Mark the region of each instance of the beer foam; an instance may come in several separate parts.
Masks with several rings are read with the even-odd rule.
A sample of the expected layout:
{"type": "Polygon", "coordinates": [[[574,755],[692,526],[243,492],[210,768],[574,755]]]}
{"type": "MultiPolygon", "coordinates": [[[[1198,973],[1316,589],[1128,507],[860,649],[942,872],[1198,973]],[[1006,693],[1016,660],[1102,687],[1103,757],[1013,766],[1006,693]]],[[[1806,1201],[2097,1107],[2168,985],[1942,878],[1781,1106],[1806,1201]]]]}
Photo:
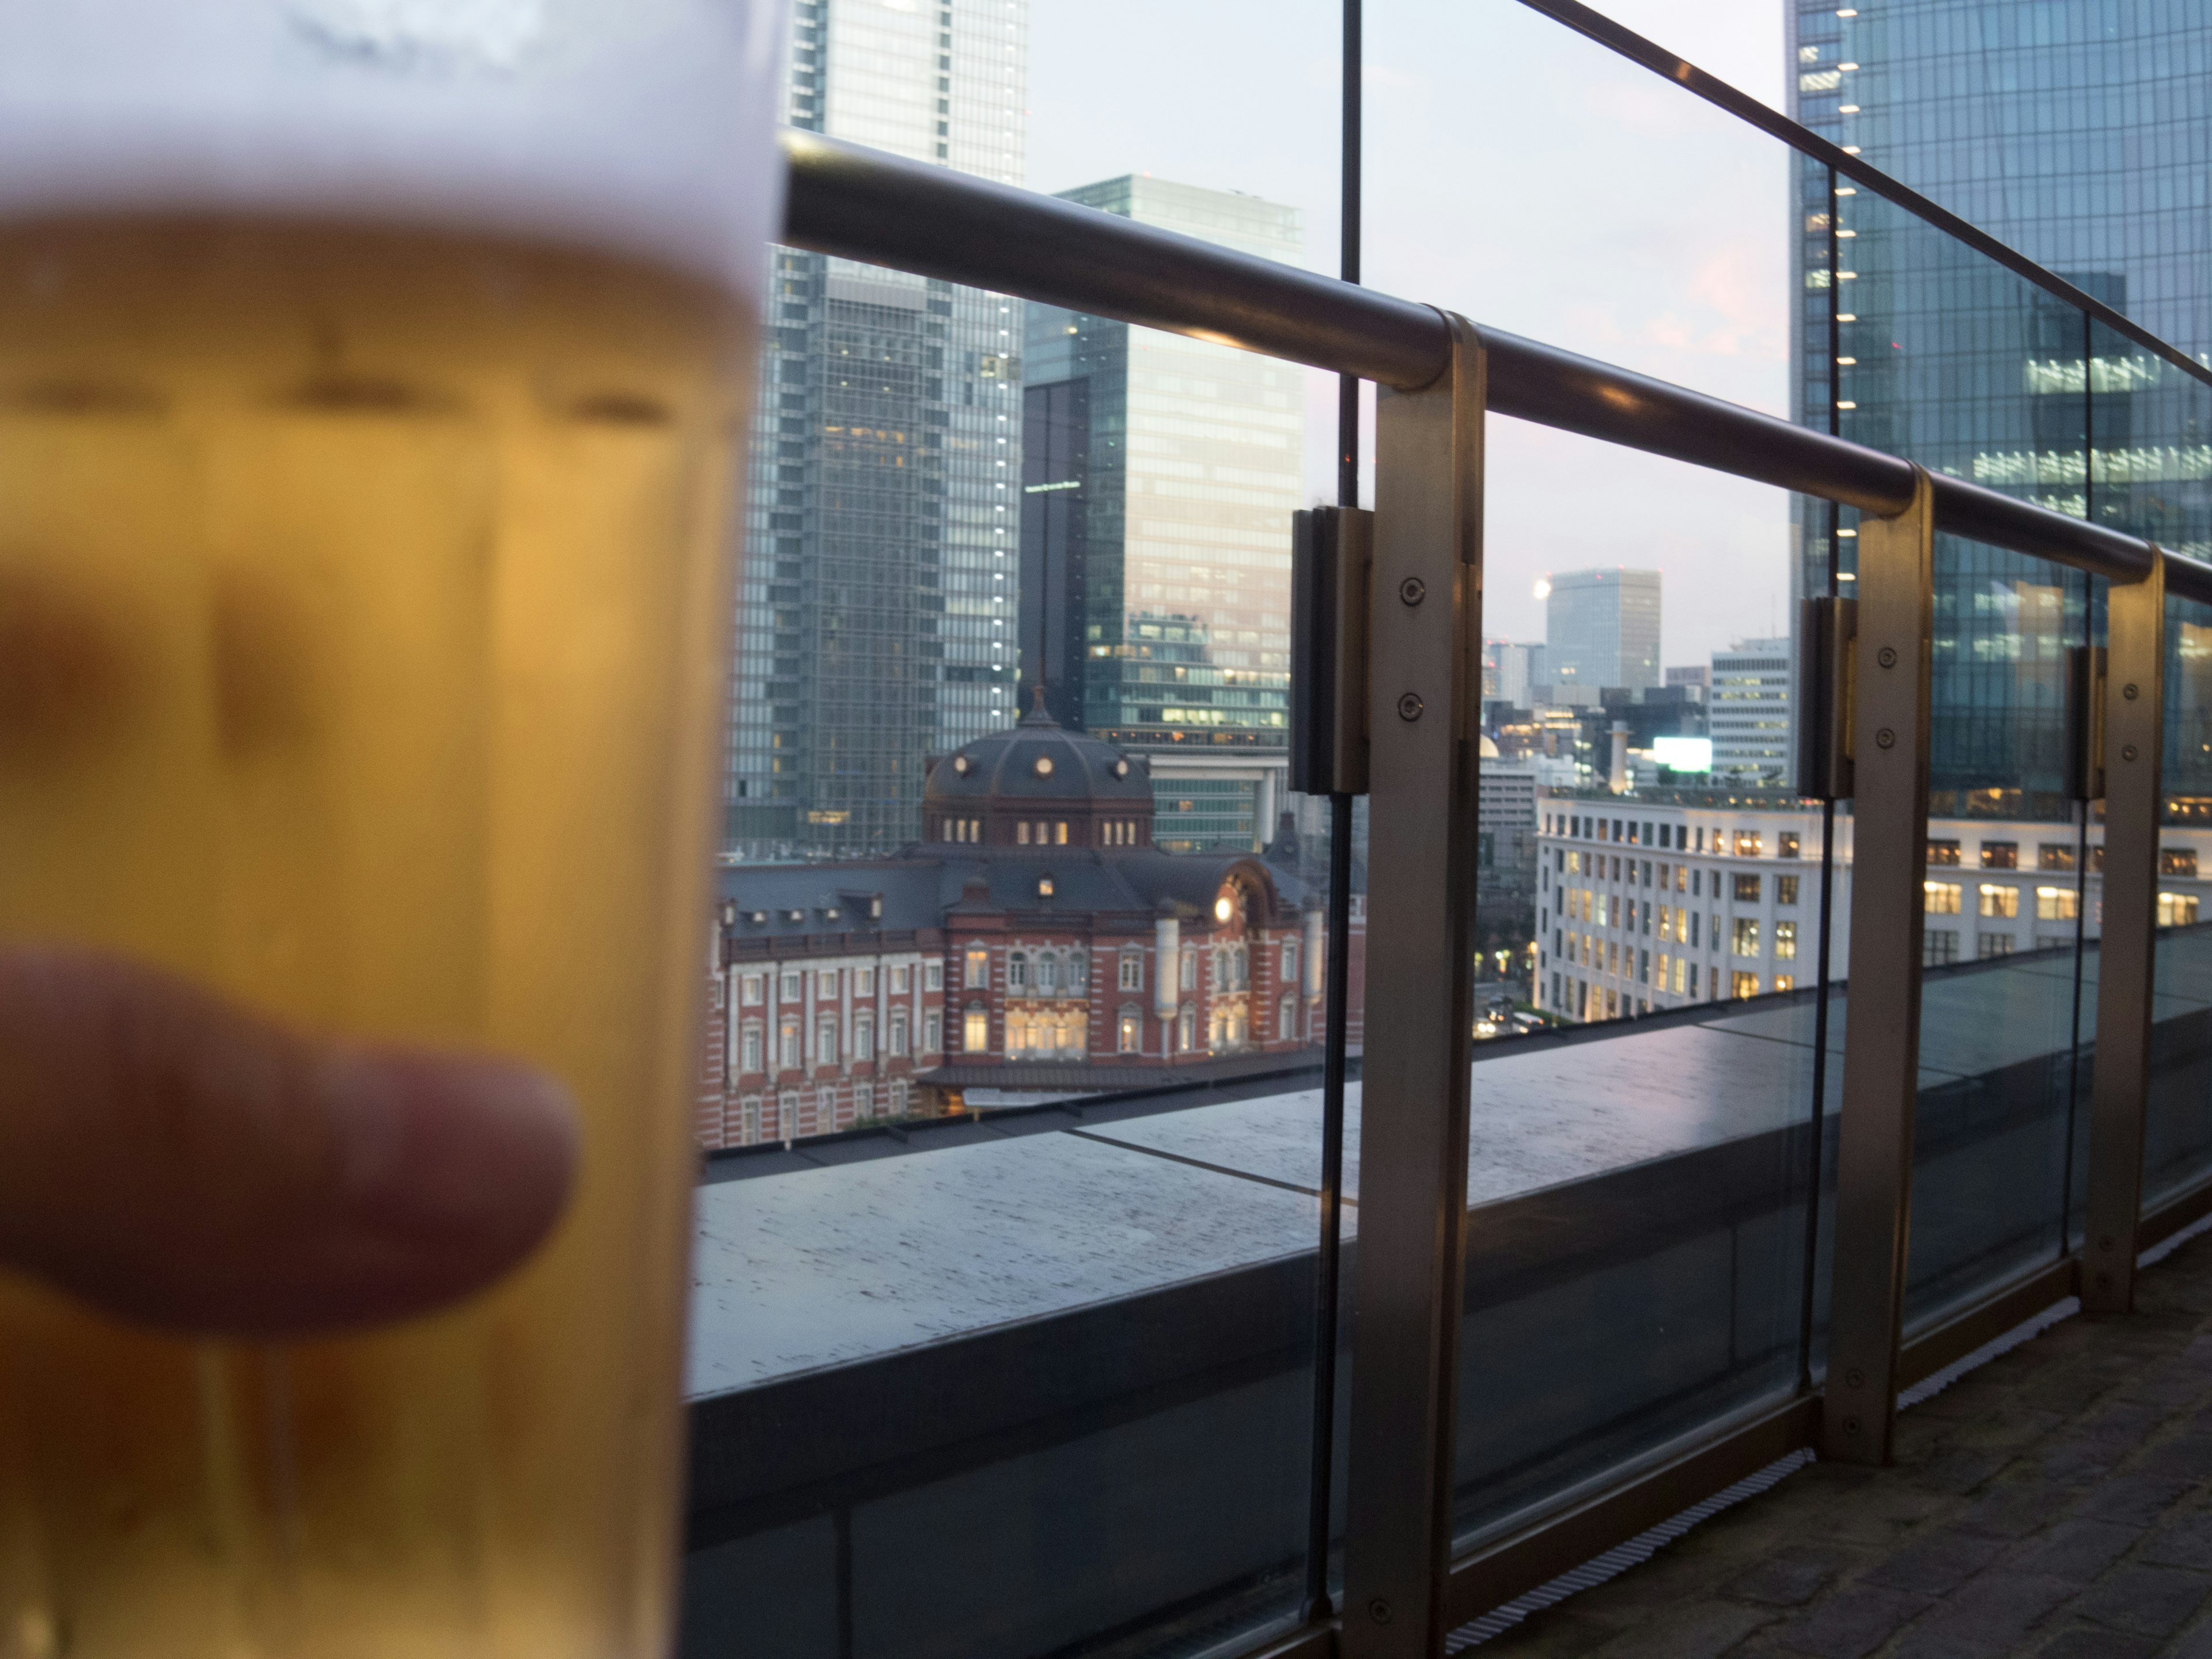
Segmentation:
{"type": "Polygon", "coordinates": [[[784,169],[774,147],[782,64],[784,0],[0,0],[0,220],[70,213],[228,212],[343,219],[556,240],[667,262],[755,295],[763,276],[763,245],[780,227],[784,169]]]}

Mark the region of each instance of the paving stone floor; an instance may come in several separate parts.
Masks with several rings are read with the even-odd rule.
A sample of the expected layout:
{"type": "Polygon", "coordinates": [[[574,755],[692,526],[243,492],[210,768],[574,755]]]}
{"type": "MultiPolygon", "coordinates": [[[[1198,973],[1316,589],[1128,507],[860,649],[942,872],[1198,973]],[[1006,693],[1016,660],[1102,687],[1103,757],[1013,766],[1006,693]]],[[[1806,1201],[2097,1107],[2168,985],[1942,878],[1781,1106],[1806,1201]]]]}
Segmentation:
{"type": "Polygon", "coordinates": [[[2068,1319],[1901,1415],[1897,1467],[1878,1472],[1817,1463],[1698,1528],[1618,1579],[1563,1601],[1474,1650],[1487,1659],[1970,1659],[2015,1653],[2065,1659],[2212,1658],[2212,1233],[2191,1240],[2138,1279],[2138,1313],[2124,1320],[2068,1319]]]}

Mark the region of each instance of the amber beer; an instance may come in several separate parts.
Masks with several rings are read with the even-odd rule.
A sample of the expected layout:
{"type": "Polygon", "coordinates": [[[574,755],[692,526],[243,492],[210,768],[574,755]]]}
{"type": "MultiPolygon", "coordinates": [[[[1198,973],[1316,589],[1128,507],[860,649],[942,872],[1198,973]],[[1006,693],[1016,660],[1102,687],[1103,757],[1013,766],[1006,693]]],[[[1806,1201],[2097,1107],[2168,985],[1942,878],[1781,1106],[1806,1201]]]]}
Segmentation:
{"type": "Polygon", "coordinates": [[[646,239],[549,223],[476,230],[456,213],[351,212],[208,186],[176,206],[0,207],[0,939],[69,939],[155,963],[306,1028],[521,1055],[561,1077],[580,1105],[586,1140],[575,1199],[551,1243],[516,1276],[459,1310],[379,1333],[280,1346],[195,1342],[129,1328],[0,1275],[0,1659],[411,1659],[412,1656],[624,1659],[667,1651],[679,1480],[679,1382],[691,1158],[687,1119],[724,653],[734,452],[748,413],[755,298],[646,239]]]}

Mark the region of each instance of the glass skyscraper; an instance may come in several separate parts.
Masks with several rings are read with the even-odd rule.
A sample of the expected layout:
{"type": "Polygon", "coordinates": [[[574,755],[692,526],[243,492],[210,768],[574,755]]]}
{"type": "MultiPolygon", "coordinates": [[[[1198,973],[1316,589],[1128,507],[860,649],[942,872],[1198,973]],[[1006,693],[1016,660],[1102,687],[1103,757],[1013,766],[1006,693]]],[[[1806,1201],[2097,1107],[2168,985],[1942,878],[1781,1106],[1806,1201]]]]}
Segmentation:
{"type": "Polygon", "coordinates": [[[1650,688],[1661,684],[1662,572],[1604,568],[1550,576],[1542,672],[1554,688],[1650,688]]]}
{"type": "MultiPolygon", "coordinates": [[[[1013,593],[1020,465],[1020,304],[999,295],[781,247],[772,257],[739,597],[726,784],[726,848],[738,857],[842,856],[884,852],[917,836],[926,757],[956,748],[1013,717],[1013,593]]],[[[1028,0],[795,0],[787,114],[789,124],[1009,184],[1023,181],[1028,0]]]]}
{"type": "MultiPolygon", "coordinates": [[[[1174,850],[1249,844],[1272,836],[1286,764],[1291,514],[1303,504],[1303,372],[1294,366],[1212,343],[1042,306],[1030,307],[1024,352],[1022,593],[1025,683],[1042,687],[1048,708],[1062,722],[1150,757],[1157,801],[1154,842],[1174,850]]],[[[1244,195],[1130,175],[1061,192],[1066,199],[1277,261],[1298,264],[1304,249],[1299,210],[1244,195]]]]}
{"type": "MultiPolygon", "coordinates": [[[[1811,127],[2204,362],[2212,346],[2212,11],[2197,0],[1887,0],[1854,6],[1796,0],[1790,11],[1793,114],[1811,127]]],[[[2212,443],[2205,388],[2175,367],[1826,167],[1802,160],[1796,172],[1795,376],[1800,419],[1927,465],[2203,556],[2212,550],[2212,443]]],[[[2056,801],[2061,781],[2064,650],[2091,629],[2089,584],[2074,573],[1944,537],[1937,550],[1934,788],[1955,806],[2002,787],[1992,809],[2056,801]]],[[[1849,592],[1852,515],[1802,506],[1798,591],[1826,592],[1832,551],[1849,592]]]]}

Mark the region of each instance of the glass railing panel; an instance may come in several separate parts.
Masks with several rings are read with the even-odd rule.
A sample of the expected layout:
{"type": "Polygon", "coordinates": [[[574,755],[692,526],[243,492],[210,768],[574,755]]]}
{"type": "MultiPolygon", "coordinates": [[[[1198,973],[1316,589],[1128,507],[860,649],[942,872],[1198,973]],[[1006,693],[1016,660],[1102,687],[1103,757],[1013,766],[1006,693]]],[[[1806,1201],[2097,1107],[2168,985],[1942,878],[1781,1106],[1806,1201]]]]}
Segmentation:
{"type": "MultiPolygon", "coordinates": [[[[1332,952],[1349,959],[1357,1054],[1362,913],[1332,926],[1329,811],[1286,788],[1291,514],[1336,495],[1336,382],[1294,364],[849,261],[784,249],[775,255],[738,624],[724,867],[701,1125],[684,1653],[1024,1659],[1074,1652],[1178,1659],[1296,1622],[1310,1597],[1316,1342],[1325,974],[1332,952]]],[[[1093,10],[994,0],[844,9],[800,0],[788,104],[792,123],[1294,264],[1336,270],[1338,130],[1274,90],[1335,59],[1334,17],[1255,28],[1249,7],[1188,16],[1170,62],[1143,32],[1100,30],[1093,10]]]]}
{"type": "Polygon", "coordinates": [[[2170,598],[2167,604],[2163,782],[2166,799],[2160,833],[2142,1200],[2151,1210],[2212,1177],[2212,908],[2206,908],[2212,880],[2212,605],[2170,598]]]}
{"type": "MultiPolygon", "coordinates": [[[[2056,1258],[2078,1209],[2088,1080],[2081,1048],[2094,1031],[2094,984],[2081,965],[2092,926],[2085,809],[2074,797],[2067,757],[2071,653],[2089,642],[2098,605],[2091,577],[2063,566],[1938,535],[1935,558],[1929,815],[1923,915],[1921,1049],[1906,1310],[1908,1330],[2042,1260],[2056,1258]]],[[[1830,372],[1840,434],[2076,517],[2085,513],[2087,404],[2057,386],[2047,354],[2084,338],[2081,313],[1881,198],[1838,180],[1832,199],[1830,372]]],[[[1837,566],[1844,592],[1855,578],[1856,514],[1837,514],[1837,566]]]]}
{"type": "Polygon", "coordinates": [[[1486,677],[1477,994],[1455,1522],[1464,1544],[1530,1517],[1580,1483],[1798,1385],[1802,1359],[1807,1188],[1814,1179],[1814,1064],[1823,813],[1792,793],[1790,744],[1791,514],[1785,494],[1493,420],[1486,501],[1486,677]],[[1583,536],[1639,550],[1637,560],[1576,570],[1558,555],[1583,536]],[[1725,586],[1684,526],[1723,524],[1732,553],[1725,586]],[[1545,456],[1540,471],[1498,465],[1498,452],[1520,437],[1545,456]]]}
{"type": "MultiPolygon", "coordinates": [[[[2162,784],[2165,799],[2160,837],[2151,1041],[2145,1139],[2143,1202],[2152,1207],[2212,1175],[2212,1045],[2204,1029],[2212,1018],[2212,942],[2200,932],[2196,911],[2206,895],[2197,872],[2212,873],[2212,607],[2170,596],[2166,609],[2162,784]]],[[[2093,319],[2075,353],[2051,366],[2084,404],[2094,435],[2088,490],[2096,521],[2157,543],[2172,553],[2201,561],[2212,556],[2212,389],[2170,361],[2093,319]]],[[[2121,309],[2191,331],[2189,301],[2118,271],[2106,276],[2104,297],[2121,309]]]]}

